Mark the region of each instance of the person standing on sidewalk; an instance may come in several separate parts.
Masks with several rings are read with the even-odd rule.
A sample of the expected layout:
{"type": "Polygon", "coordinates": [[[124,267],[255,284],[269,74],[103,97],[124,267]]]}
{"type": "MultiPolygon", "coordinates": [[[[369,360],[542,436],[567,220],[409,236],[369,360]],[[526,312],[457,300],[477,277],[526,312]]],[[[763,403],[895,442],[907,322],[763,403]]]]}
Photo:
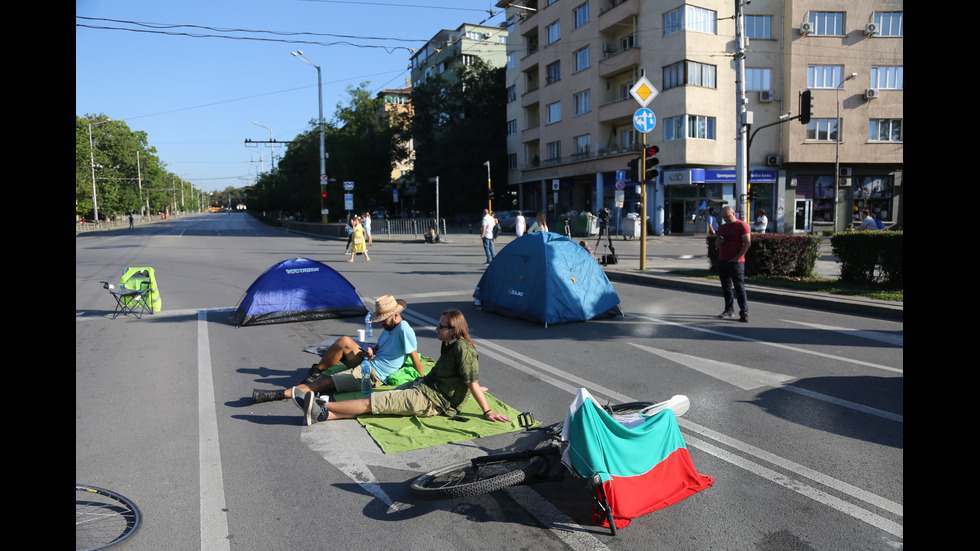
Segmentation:
{"type": "Polygon", "coordinates": [[[719,227],[716,240],[718,251],[717,265],[722,287],[725,304],[725,310],[717,317],[722,318],[734,317],[734,304],[737,300],[740,310],[738,319],[742,322],[748,322],[747,300],[744,282],[744,275],[745,255],[751,245],[751,232],[749,226],[743,221],[737,219],[734,209],[729,206],[722,208],[721,215],[724,224],[719,227]]]}
{"type": "Polygon", "coordinates": [[[488,209],[484,209],[481,225],[481,236],[486,256],[486,264],[489,264],[493,259],[495,255],[493,243],[494,235],[494,229],[496,225],[494,217],[490,214],[488,209]]]}

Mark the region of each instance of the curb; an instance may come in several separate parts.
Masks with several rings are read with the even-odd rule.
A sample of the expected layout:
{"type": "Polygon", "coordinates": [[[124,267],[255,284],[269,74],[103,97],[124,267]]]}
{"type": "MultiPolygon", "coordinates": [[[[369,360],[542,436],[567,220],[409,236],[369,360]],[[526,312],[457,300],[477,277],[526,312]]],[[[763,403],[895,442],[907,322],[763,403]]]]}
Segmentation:
{"type": "MultiPolygon", "coordinates": [[[[764,302],[772,302],[839,312],[843,313],[903,320],[903,304],[858,297],[801,292],[792,292],[748,284],[745,289],[750,300],[764,302]]],[[[719,283],[678,276],[608,270],[605,275],[612,280],[669,288],[674,288],[703,293],[720,295],[719,283]]]]}

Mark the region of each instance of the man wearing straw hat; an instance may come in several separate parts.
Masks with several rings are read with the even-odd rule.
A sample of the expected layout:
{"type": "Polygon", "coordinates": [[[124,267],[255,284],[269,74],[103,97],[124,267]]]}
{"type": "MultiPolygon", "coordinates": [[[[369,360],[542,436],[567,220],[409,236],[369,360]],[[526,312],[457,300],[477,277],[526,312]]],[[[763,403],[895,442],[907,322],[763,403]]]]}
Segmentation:
{"type": "MultiPolygon", "coordinates": [[[[447,310],[442,313],[437,330],[438,339],[442,342],[440,357],[427,375],[384,392],[375,392],[366,398],[320,403],[312,392],[303,396],[306,425],[310,425],[328,420],[349,419],[365,414],[394,415],[421,417],[430,417],[441,414],[455,419],[463,401],[471,394],[483,413],[483,419],[493,422],[510,422],[510,418],[491,409],[479,381],[479,359],[464,316],[459,310],[447,310]]],[[[303,392],[298,387],[293,389],[295,402],[303,392]]]]}
{"type": "Polygon", "coordinates": [[[414,330],[400,315],[408,303],[389,294],[377,299],[370,321],[381,324],[383,331],[375,348],[368,347],[362,348],[360,344],[348,336],[339,337],[324,353],[319,363],[312,366],[303,384],[281,391],[253,390],[252,400],[256,403],[293,398],[298,407],[303,407],[301,396],[310,393],[349,392],[361,389],[361,362],[366,358],[372,362],[372,386],[382,386],[392,374],[405,365],[405,357],[409,356],[419,376],[423,375],[422,365],[417,349],[417,339],[414,330]],[[327,377],[321,377],[322,371],[342,362],[348,369],[327,377]]]}

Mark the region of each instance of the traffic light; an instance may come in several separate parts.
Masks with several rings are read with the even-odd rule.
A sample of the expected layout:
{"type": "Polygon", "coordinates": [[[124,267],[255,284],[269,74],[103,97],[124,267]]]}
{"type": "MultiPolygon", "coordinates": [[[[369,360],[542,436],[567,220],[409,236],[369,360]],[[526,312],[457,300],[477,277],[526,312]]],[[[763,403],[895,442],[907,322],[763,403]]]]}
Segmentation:
{"type": "Polygon", "coordinates": [[[756,197],[755,196],[755,190],[751,184],[749,184],[747,190],[747,199],[750,203],[755,201],[756,197]]]}
{"type": "Polygon", "coordinates": [[[488,200],[492,201],[494,198],[494,191],[492,188],[488,188],[488,200]]]}
{"type": "Polygon", "coordinates": [[[627,177],[630,181],[638,183],[640,182],[639,173],[639,159],[635,158],[628,161],[628,166],[627,177]]]}
{"type": "Polygon", "coordinates": [[[647,146],[645,150],[645,181],[652,181],[656,179],[660,172],[655,168],[660,163],[659,159],[654,156],[659,153],[660,149],[657,145],[647,146]]]}
{"type": "Polygon", "coordinates": [[[806,125],[810,122],[812,114],[812,95],[811,90],[807,89],[802,92],[800,96],[800,108],[799,106],[800,120],[801,124],[806,125]]]}

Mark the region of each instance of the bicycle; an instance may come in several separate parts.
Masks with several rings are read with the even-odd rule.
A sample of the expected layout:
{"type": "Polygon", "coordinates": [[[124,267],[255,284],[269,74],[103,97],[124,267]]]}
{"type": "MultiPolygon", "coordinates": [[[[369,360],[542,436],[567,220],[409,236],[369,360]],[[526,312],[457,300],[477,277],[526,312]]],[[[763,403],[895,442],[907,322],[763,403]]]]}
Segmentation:
{"type": "Polygon", "coordinates": [[[136,505],[129,499],[113,491],[76,483],[76,550],[91,550],[103,549],[119,543],[133,536],[142,524],[142,515],[136,505]]]}
{"type": "MultiPolygon", "coordinates": [[[[609,524],[612,535],[616,535],[616,524],[611,517],[611,508],[602,489],[600,475],[594,473],[589,477],[582,476],[562,460],[569,447],[564,421],[544,427],[537,426],[532,414],[525,412],[518,416],[519,424],[525,431],[543,430],[551,440],[542,448],[477,457],[466,462],[439,468],[422,475],[412,481],[409,488],[412,496],[421,500],[451,499],[483,494],[515,485],[562,480],[566,471],[579,478],[586,478],[595,491],[591,491],[599,520],[609,524]]],[[[632,402],[602,407],[620,423],[643,420],[670,407],[678,417],[689,409],[689,399],[685,396],[675,396],[669,400],[661,403],[644,402],[632,402]]]]}

